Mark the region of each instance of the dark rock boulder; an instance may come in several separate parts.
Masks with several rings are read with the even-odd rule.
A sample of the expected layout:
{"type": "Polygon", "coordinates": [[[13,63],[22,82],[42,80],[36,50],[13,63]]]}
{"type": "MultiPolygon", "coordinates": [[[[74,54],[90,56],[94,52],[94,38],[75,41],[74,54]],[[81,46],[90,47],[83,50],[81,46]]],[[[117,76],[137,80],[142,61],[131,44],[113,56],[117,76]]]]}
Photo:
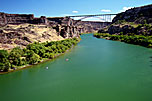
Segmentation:
{"type": "Polygon", "coordinates": [[[120,26],[118,25],[113,25],[109,27],[108,32],[111,34],[120,33],[122,30],[120,26]]]}
{"type": "Polygon", "coordinates": [[[136,29],[132,26],[130,25],[127,25],[123,26],[121,30],[122,30],[123,34],[132,33],[136,33],[136,29]]]}
{"type": "Polygon", "coordinates": [[[136,33],[136,30],[133,26],[129,25],[123,25],[125,26],[119,25],[113,25],[109,27],[108,32],[111,34],[121,33],[125,34],[132,33],[136,33]]]}
{"type": "Polygon", "coordinates": [[[97,32],[100,33],[108,33],[108,31],[103,28],[104,29],[101,29],[97,32]]]}

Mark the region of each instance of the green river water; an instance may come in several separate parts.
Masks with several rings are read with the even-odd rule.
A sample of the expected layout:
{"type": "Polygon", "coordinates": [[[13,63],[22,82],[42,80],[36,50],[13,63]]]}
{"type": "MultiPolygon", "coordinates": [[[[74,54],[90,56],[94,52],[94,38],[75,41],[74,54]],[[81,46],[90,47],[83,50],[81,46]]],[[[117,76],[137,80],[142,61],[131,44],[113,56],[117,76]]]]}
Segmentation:
{"type": "Polygon", "coordinates": [[[37,65],[33,66],[33,67],[21,70],[4,75],[0,75],[0,101],[152,101],[152,49],[150,49],[139,46],[127,44],[120,42],[101,39],[97,39],[91,34],[81,35],[82,41],[70,51],[54,60],[37,65]],[[65,61],[68,57],[69,61],[65,61]],[[48,70],[44,69],[48,66],[48,70]]]}

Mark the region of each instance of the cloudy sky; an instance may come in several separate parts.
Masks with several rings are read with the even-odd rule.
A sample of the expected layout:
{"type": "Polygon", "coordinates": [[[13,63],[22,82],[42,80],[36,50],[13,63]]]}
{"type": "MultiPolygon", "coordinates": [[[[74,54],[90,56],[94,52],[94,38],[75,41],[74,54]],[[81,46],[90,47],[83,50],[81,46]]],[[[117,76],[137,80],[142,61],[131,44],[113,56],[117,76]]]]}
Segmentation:
{"type": "MultiPolygon", "coordinates": [[[[43,16],[62,16],[73,15],[92,14],[100,14],[117,13],[122,12],[133,7],[136,7],[145,5],[152,4],[152,0],[0,0],[0,12],[12,13],[29,14],[33,13],[36,17],[43,16]]],[[[94,18],[89,18],[92,19],[94,18]]],[[[99,19],[101,18],[96,18],[99,19]]]]}

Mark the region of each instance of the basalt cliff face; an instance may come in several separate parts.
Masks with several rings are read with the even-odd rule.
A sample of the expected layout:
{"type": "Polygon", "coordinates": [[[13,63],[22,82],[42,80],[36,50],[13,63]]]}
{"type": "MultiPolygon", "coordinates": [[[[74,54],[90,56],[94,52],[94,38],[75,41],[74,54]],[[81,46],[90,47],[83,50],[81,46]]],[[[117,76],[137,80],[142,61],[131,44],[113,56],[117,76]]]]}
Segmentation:
{"type": "Polygon", "coordinates": [[[47,24],[48,23],[46,17],[44,16],[39,17],[41,18],[34,18],[34,15],[32,14],[13,14],[1,13],[0,11],[0,26],[4,26],[8,24],[22,24],[26,23],[35,24],[47,24]]]}
{"type": "Polygon", "coordinates": [[[42,16],[39,18],[35,18],[33,14],[14,14],[0,13],[0,49],[8,49],[13,48],[17,46],[19,46],[23,47],[30,43],[37,42],[53,41],[66,39],[67,38],[79,37],[79,34],[82,33],[91,33],[96,32],[100,29],[111,23],[96,22],[82,21],[80,21],[74,20],[68,17],[48,17],[42,16]]]}
{"type": "Polygon", "coordinates": [[[78,37],[79,35],[77,31],[75,29],[77,28],[73,25],[72,21],[73,23],[72,19],[64,17],[58,18],[47,18],[44,16],[39,17],[41,18],[35,18],[34,15],[30,14],[29,15],[25,14],[12,14],[0,13],[0,26],[4,26],[12,24],[14,25],[25,24],[25,23],[39,25],[48,25],[46,26],[51,27],[56,30],[57,34],[57,35],[61,35],[64,38],[74,37],[78,37]]]}
{"type": "Polygon", "coordinates": [[[82,33],[97,33],[99,29],[100,30],[102,28],[103,28],[111,24],[111,22],[104,22],[90,21],[78,21],[80,22],[74,21],[78,23],[75,24],[82,30],[78,30],[82,33]]]}
{"type": "Polygon", "coordinates": [[[152,23],[152,4],[150,5],[138,7],[133,8],[126,11],[118,14],[113,20],[112,22],[115,23],[117,23],[115,22],[119,23],[119,21],[123,21],[132,22],[140,24],[148,23],[152,23]]]}
{"type": "Polygon", "coordinates": [[[44,42],[49,41],[47,42],[53,41],[57,41],[65,39],[62,36],[58,35],[57,36],[56,30],[46,25],[42,25],[26,24],[20,24],[18,25],[7,25],[4,27],[0,28],[0,49],[10,49],[18,46],[23,47],[24,47],[29,44],[35,42],[44,42]]]}
{"type": "Polygon", "coordinates": [[[98,31],[100,32],[106,32],[112,34],[124,34],[124,35],[128,34],[145,35],[152,35],[152,5],[146,5],[148,6],[137,7],[130,9],[124,12],[120,13],[113,19],[112,24],[105,29],[102,29],[98,31]]]}

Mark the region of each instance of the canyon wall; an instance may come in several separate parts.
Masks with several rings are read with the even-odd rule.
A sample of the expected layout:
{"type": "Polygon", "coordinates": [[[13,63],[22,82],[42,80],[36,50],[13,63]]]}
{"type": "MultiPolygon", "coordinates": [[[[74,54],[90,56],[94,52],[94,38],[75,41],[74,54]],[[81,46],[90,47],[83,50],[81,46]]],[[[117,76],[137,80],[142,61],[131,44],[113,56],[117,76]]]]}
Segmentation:
{"type": "Polygon", "coordinates": [[[139,24],[140,22],[140,24],[143,23],[141,24],[148,23],[152,23],[152,4],[150,5],[149,5],[138,7],[132,8],[124,12],[120,13],[113,19],[112,23],[115,23],[119,21],[122,22],[120,21],[134,22],[139,24]]]}
{"type": "Polygon", "coordinates": [[[0,26],[3,26],[9,24],[17,24],[28,23],[32,23],[30,22],[34,19],[34,15],[32,14],[26,15],[28,14],[14,14],[0,13],[0,26]]]}
{"type": "Polygon", "coordinates": [[[69,17],[48,17],[42,16],[39,18],[35,18],[33,14],[14,14],[0,13],[0,38],[1,36],[0,43],[0,49],[9,49],[13,48],[17,46],[24,47],[29,44],[35,42],[41,42],[52,41],[61,40],[69,38],[78,37],[80,33],[92,33],[96,32],[100,29],[110,24],[111,23],[101,22],[83,21],[76,20],[72,19],[69,17]]]}
{"type": "Polygon", "coordinates": [[[51,18],[47,18],[49,21],[49,25],[54,26],[53,28],[55,28],[61,35],[62,37],[64,34],[64,37],[69,36],[73,36],[75,32],[76,33],[78,34],[83,33],[96,33],[98,30],[111,24],[110,22],[102,22],[88,21],[84,21],[74,20],[70,18],[66,17],[53,17],[51,18]],[[65,34],[63,33],[67,33],[67,35],[65,34]]]}
{"type": "Polygon", "coordinates": [[[124,34],[122,35],[130,34],[143,35],[147,36],[152,35],[152,4],[150,5],[149,5],[138,7],[132,8],[124,12],[118,14],[113,20],[111,25],[109,26],[108,27],[106,31],[105,32],[112,34],[124,34]]]}
{"type": "Polygon", "coordinates": [[[80,32],[83,33],[97,33],[99,29],[100,30],[102,28],[103,28],[111,24],[111,22],[104,22],[90,21],[79,21],[79,23],[78,21],[76,25],[80,27],[81,28],[80,32]]]}
{"type": "Polygon", "coordinates": [[[45,16],[41,16],[40,18],[35,18],[33,14],[14,14],[0,13],[0,26],[4,26],[8,24],[22,24],[26,23],[33,24],[41,24],[50,26],[54,28],[55,29],[56,29],[58,35],[60,35],[65,38],[72,37],[74,37],[78,35],[76,34],[83,33],[92,33],[96,32],[100,29],[110,24],[109,22],[98,22],[88,21],[84,21],[74,20],[68,17],[50,17],[46,18],[45,16]]]}
{"type": "Polygon", "coordinates": [[[1,13],[0,11],[0,26],[4,26],[8,24],[22,24],[26,23],[35,24],[48,24],[48,21],[46,17],[44,16],[39,17],[41,18],[34,18],[34,15],[32,14],[13,14],[1,13]]]}
{"type": "Polygon", "coordinates": [[[72,37],[77,37],[79,34],[78,26],[75,26],[73,20],[73,19],[66,17],[51,17],[47,18],[48,21],[50,26],[51,26],[55,29],[57,29],[55,30],[59,33],[58,34],[65,38],[72,37]]]}

